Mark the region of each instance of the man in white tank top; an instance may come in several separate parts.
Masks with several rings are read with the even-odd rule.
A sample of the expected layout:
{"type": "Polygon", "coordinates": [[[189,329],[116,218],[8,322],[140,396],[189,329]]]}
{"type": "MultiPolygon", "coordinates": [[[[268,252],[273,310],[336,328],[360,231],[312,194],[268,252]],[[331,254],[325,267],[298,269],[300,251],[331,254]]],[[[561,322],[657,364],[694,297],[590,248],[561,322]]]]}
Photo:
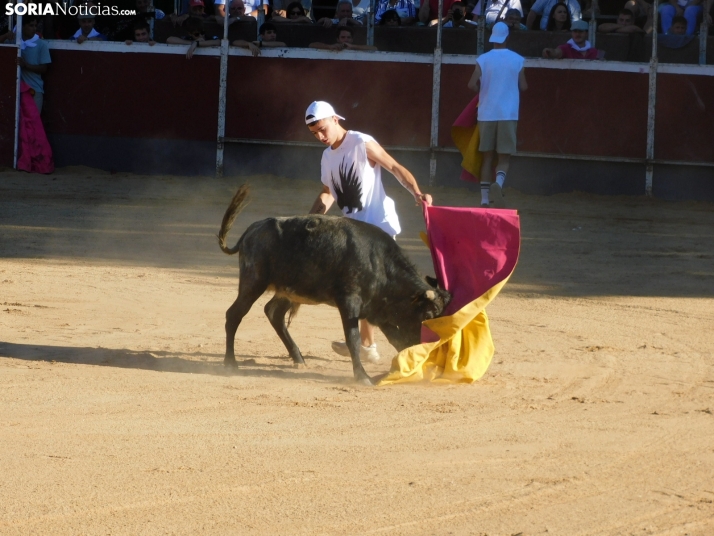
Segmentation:
{"type": "MultiPolygon", "coordinates": [[[[347,131],[338,122],[345,119],[338,115],[329,103],[315,100],[308,108],[305,115],[305,121],[309,129],[320,142],[328,146],[324,151],[321,162],[321,172],[322,190],[309,213],[325,214],[336,200],[344,216],[375,225],[395,238],[401,231],[394,202],[384,191],[381,178],[381,169],[385,168],[413,195],[417,204],[432,205],[431,195],[422,193],[414,177],[406,168],[395,161],[371,136],[355,131],[347,131]]],[[[360,358],[377,363],[380,359],[374,340],[374,328],[365,319],[359,322],[362,341],[360,358]]],[[[332,342],[332,349],[342,355],[349,356],[349,350],[343,341],[332,342]]]]}
{"type": "Polygon", "coordinates": [[[510,155],[516,152],[516,130],[519,108],[519,92],[527,89],[523,57],[507,49],[506,41],[509,34],[509,28],[504,22],[498,22],[493,26],[490,41],[493,45],[493,49],[477,58],[476,67],[467,87],[479,93],[479,103],[478,107],[479,149],[483,157],[480,176],[481,198],[481,207],[489,207],[489,193],[496,208],[504,208],[502,191],[509,165],[510,155]],[[496,154],[498,155],[495,180],[493,181],[493,161],[496,154]]]}

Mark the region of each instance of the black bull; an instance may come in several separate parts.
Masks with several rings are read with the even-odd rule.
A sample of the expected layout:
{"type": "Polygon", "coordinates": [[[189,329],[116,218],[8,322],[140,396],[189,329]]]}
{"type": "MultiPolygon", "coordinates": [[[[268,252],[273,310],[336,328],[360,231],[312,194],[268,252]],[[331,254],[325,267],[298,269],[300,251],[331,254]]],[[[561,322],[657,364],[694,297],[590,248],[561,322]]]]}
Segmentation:
{"type": "Polygon", "coordinates": [[[251,224],[233,248],[226,247],[226,236],[247,198],[249,188],[245,184],[238,189],[225,213],[218,237],[220,249],[227,254],[239,253],[240,276],[238,297],[226,313],[226,365],[235,365],[234,340],[238,326],[255,301],[269,289],[276,293],[265,307],[265,313],[296,364],[305,364],[300,350],[289,334],[285,320],[287,312],[294,314],[300,304],[327,304],[338,308],[351,357],[355,379],[364,384],[372,384],[360,361],[360,337],[357,320],[364,319],[379,327],[393,346],[399,350],[420,343],[420,327],[423,320],[439,316],[452,297],[447,291],[435,288],[420,277],[416,269],[391,237],[375,226],[343,217],[315,215],[265,219],[251,224]]]}

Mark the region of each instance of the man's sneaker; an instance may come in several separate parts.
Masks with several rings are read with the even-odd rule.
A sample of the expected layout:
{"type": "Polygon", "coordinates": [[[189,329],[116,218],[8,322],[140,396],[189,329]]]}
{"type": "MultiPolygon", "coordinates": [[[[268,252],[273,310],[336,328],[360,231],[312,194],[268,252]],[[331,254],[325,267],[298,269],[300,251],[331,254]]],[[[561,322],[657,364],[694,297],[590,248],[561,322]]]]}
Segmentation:
{"type": "Polygon", "coordinates": [[[501,186],[495,181],[490,185],[489,196],[492,201],[495,208],[505,208],[505,202],[501,186]]]}
{"type": "MultiPolygon", "coordinates": [[[[360,359],[365,360],[371,363],[378,363],[382,360],[376,348],[376,343],[371,346],[367,347],[360,345],[360,359]]],[[[350,357],[350,353],[345,341],[333,341],[331,345],[333,350],[338,354],[346,357],[350,357]]]]}
{"type": "Polygon", "coordinates": [[[480,206],[480,208],[490,208],[490,205],[486,203],[482,203],[480,206]]]}

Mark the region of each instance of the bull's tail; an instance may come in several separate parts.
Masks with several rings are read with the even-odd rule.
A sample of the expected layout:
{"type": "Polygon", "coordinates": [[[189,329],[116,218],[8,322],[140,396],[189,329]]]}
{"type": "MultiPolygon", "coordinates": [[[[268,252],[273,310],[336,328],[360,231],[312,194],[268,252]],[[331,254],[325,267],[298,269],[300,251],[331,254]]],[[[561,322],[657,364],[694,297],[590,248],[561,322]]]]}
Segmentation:
{"type": "Polygon", "coordinates": [[[239,251],[240,241],[232,248],[226,247],[226,237],[233,224],[235,219],[247,202],[249,187],[247,184],[243,184],[238,189],[224,215],[218,237],[219,248],[225,253],[229,255],[233,255],[239,251]]]}

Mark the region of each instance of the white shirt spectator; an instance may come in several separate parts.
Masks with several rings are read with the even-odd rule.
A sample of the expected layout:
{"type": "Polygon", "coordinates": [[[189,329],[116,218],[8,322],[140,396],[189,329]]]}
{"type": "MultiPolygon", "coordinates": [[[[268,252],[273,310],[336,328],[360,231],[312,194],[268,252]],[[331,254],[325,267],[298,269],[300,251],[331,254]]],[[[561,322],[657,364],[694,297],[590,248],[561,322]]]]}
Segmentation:
{"type": "Polygon", "coordinates": [[[524,64],[523,57],[507,49],[494,49],[476,58],[482,72],[481,79],[480,96],[478,110],[478,121],[495,121],[518,120],[519,104],[519,93],[518,78],[524,64]]]}
{"type": "Polygon", "coordinates": [[[375,14],[375,21],[379,22],[384,12],[391,9],[396,10],[400,18],[417,18],[417,11],[415,6],[413,0],[398,0],[394,6],[390,5],[390,0],[378,0],[377,2],[375,14]]]}
{"type": "Polygon", "coordinates": [[[481,6],[482,2],[486,4],[485,15],[487,25],[492,25],[496,22],[500,14],[500,19],[504,19],[507,11],[510,9],[517,9],[523,17],[523,12],[520,0],[479,0],[476,5],[472,13],[477,16],[481,16],[481,6]]]}
{"type": "Polygon", "coordinates": [[[553,6],[557,3],[561,2],[566,4],[570,13],[571,23],[581,19],[581,9],[577,0],[536,0],[536,2],[532,5],[531,10],[541,16],[540,23],[541,30],[546,30],[548,22],[548,18],[553,6]]]}
{"type": "MultiPolygon", "coordinates": [[[[261,5],[269,3],[265,0],[243,0],[245,7],[245,14],[249,15],[253,12],[259,9],[261,5]]],[[[215,0],[213,5],[226,5],[226,0],[215,0]]]]}

